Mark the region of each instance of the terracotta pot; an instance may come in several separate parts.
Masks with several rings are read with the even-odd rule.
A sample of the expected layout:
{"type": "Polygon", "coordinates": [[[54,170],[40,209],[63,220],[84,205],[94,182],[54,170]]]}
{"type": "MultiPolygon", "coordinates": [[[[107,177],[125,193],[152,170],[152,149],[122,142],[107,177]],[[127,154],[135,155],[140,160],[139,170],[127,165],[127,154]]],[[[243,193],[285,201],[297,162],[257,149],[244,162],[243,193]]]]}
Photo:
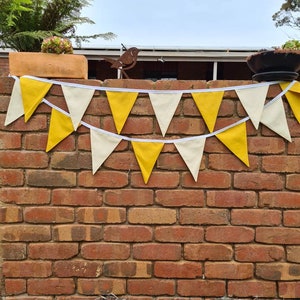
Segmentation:
{"type": "Polygon", "coordinates": [[[259,81],[268,81],[277,80],[288,81],[292,80],[297,79],[299,75],[298,72],[300,69],[300,50],[271,50],[269,51],[263,51],[256,53],[252,55],[247,58],[247,62],[248,66],[253,73],[254,71],[253,79],[259,81]]]}
{"type": "Polygon", "coordinates": [[[11,75],[19,76],[28,75],[47,78],[63,78],[84,79],[88,79],[88,65],[86,57],[82,55],[70,54],[54,54],[50,53],[30,52],[9,52],[9,70],[11,75]]]}

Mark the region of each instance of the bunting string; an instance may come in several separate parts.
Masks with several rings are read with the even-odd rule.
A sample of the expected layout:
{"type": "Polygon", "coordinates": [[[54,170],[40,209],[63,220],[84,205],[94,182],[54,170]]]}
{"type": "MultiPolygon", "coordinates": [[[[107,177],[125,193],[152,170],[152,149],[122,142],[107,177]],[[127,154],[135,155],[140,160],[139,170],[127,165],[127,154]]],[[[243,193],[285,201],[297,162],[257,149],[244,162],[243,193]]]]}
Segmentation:
{"type": "Polygon", "coordinates": [[[298,109],[300,105],[300,83],[296,81],[285,83],[276,81],[220,88],[177,90],[152,90],[124,88],[98,87],[29,76],[24,76],[20,78],[13,76],[15,80],[5,122],[5,127],[23,115],[26,123],[41,102],[52,108],[46,151],[49,151],[74,131],[81,125],[90,129],[93,175],[98,170],[106,159],[110,155],[122,139],[131,143],[145,183],[147,184],[154,166],[164,144],[174,144],[196,182],[206,139],[215,136],[236,156],[246,165],[249,166],[246,127],[244,123],[250,120],[257,129],[260,122],[290,142],[291,140],[282,100],[285,95],[296,118],[299,114],[298,109]],[[162,139],[141,138],[129,137],[121,134],[122,129],[137,98],[139,93],[147,93],[158,121],[162,135],[162,139]],[[164,137],[182,95],[183,94],[190,93],[210,133],[200,135],[171,139],[164,137]],[[118,133],[114,133],[94,126],[82,120],[86,110],[96,90],[106,92],[107,99],[111,109],[114,122],[118,133]],[[225,91],[235,91],[248,115],[234,123],[217,130],[213,130],[225,91]],[[50,102],[45,97],[52,85],[61,85],[69,113],[50,102]],[[280,84],[282,91],[271,100],[265,103],[269,86],[280,84]]]}

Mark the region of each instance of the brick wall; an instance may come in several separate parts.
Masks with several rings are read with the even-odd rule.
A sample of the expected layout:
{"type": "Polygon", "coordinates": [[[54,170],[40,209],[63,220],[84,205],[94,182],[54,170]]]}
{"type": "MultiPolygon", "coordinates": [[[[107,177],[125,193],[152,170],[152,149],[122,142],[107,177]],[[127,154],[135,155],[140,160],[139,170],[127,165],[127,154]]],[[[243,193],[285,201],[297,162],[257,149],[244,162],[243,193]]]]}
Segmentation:
{"type": "Polygon", "coordinates": [[[0,56],[0,77],[4,76],[8,76],[9,74],[9,69],[8,58],[1,58],[0,56]]]}
{"type": "MultiPolygon", "coordinates": [[[[0,236],[1,240],[0,249],[0,287],[2,299],[72,300],[95,299],[97,295],[112,292],[129,300],[212,299],[263,299],[300,298],[300,174],[300,127],[286,104],[286,111],[292,138],[291,144],[261,125],[258,131],[247,121],[250,168],[246,167],[214,137],[207,139],[198,182],[194,182],[183,161],[172,144],[166,144],[159,157],[148,184],[144,184],[135,158],[128,142],[122,141],[94,176],[91,172],[90,137],[87,129],[82,127],[49,152],[45,153],[50,110],[45,104],[41,104],[32,118],[25,124],[23,118],[4,128],[4,121],[14,79],[2,77],[0,81],[0,236]]],[[[160,133],[147,94],[140,94],[122,133],[127,136],[158,137],[160,133]]],[[[185,93],[168,130],[168,137],[204,134],[205,126],[190,95],[185,93]]],[[[182,89],[233,86],[252,83],[236,81],[186,81],[156,82],[133,80],[111,80],[103,83],[107,86],[141,88],[182,89]]],[[[96,92],[85,116],[86,122],[110,131],[115,131],[105,93],[96,92]]],[[[217,126],[222,127],[230,121],[246,115],[235,93],[226,91],[219,114],[217,126]]],[[[54,86],[46,98],[58,106],[65,107],[60,87],[54,86]]],[[[273,97],[281,91],[277,85],[269,89],[269,97],[273,97]]],[[[102,83],[92,80],[79,82],[96,86],[102,83]]]]}

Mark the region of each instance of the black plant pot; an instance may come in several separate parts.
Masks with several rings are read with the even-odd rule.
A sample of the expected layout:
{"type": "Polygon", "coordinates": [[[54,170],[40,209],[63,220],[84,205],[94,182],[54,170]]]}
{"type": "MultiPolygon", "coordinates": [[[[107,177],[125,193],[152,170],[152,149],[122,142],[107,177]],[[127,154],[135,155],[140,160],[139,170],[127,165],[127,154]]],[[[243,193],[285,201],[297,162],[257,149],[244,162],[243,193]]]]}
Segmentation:
{"type": "Polygon", "coordinates": [[[299,75],[298,72],[300,69],[300,50],[270,50],[268,51],[261,51],[252,55],[247,58],[247,64],[251,71],[255,73],[252,78],[257,81],[271,81],[275,80],[284,81],[291,81],[297,79],[299,75]]]}

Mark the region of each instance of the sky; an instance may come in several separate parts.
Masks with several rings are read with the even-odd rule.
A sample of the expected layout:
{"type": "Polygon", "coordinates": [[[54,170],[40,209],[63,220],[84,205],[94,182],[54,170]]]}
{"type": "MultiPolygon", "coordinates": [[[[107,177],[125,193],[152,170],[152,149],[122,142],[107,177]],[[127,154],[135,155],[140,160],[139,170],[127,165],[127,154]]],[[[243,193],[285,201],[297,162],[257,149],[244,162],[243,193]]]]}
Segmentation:
{"type": "Polygon", "coordinates": [[[90,6],[83,9],[81,15],[88,17],[96,23],[92,25],[80,25],[77,29],[77,34],[90,34],[112,32],[118,36],[114,39],[108,41],[101,38],[82,45],[84,47],[120,47],[122,42],[126,47],[132,46],[158,48],[226,48],[230,49],[259,48],[268,48],[281,45],[289,39],[300,39],[300,29],[298,32],[287,27],[276,27],[271,15],[279,10],[284,0],[92,0],[90,6]]]}

